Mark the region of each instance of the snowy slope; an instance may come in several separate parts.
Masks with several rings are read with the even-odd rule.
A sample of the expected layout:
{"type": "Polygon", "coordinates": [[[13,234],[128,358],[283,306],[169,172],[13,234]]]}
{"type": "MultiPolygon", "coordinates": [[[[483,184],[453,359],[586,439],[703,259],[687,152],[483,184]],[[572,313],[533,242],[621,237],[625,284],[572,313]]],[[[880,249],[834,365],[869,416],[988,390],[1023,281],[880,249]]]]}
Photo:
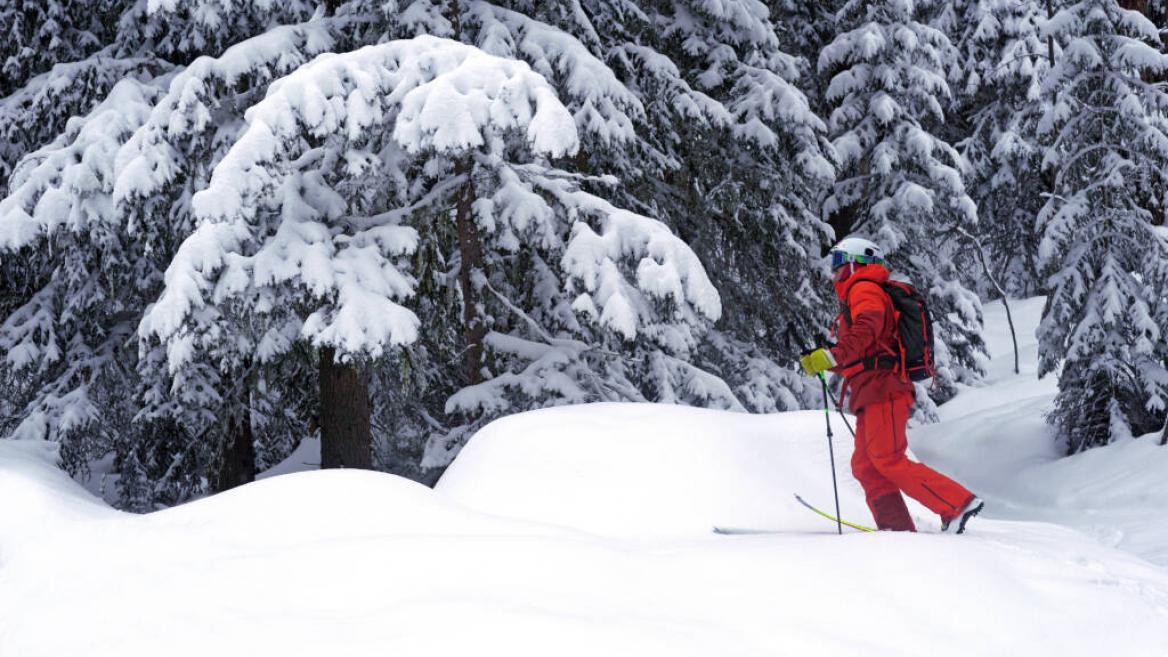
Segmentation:
{"type": "MultiPolygon", "coordinates": [[[[834,511],[831,468],[824,415],[821,411],[760,415],[731,414],[698,408],[616,403],[552,408],[503,418],[480,430],[436,485],[438,492],[454,501],[485,512],[577,528],[596,534],[628,538],[702,535],[715,526],[773,528],[791,532],[836,531],[794,500],[795,492],[820,507],[834,511]]],[[[850,475],[851,438],[839,415],[832,416],[836,469],[843,517],[865,525],[871,522],[859,485],[850,475]]],[[[925,524],[933,522],[925,508],[914,505],[913,512],[925,524]]]]}
{"type": "Polygon", "coordinates": [[[1012,350],[1004,312],[1000,303],[986,304],[986,338],[993,357],[985,386],[963,389],[953,401],[940,408],[941,423],[911,430],[909,440],[913,451],[928,462],[957,476],[989,501],[988,518],[1043,520],[1075,527],[1102,542],[1131,552],[1168,568],[1168,448],[1158,446],[1158,435],[1128,440],[1071,457],[1062,457],[1062,447],[1043,418],[1058,389],[1054,376],[1037,380],[1037,341],[1034,332],[1042,312],[1043,298],[1012,302],[1021,353],[1021,374],[1014,375],[1012,350]]]}
{"type": "MultiPolygon", "coordinates": [[[[978,655],[1016,654],[1162,656],[1168,643],[1168,572],[1054,525],[984,520],[967,536],[834,533],[833,526],[786,502],[788,489],[807,485],[808,496],[825,496],[822,440],[803,439],[798,428],[816,426],[814,413],[773,419],[651,406],[561,409],[532,415],[540,434],[526,433],[522,417],[510,423],[516,445],[575,442],[567,428],[582,424],[604,433],[593,454],[571,447],[583,459],[574,480],[563,470],[527,492],[530,514],[563,504],[558,526],[475,512],[452,500],[456,486],[448,481],[437,492],[390,475],[352,471],[319,471],[279,476],[167,511],[137,517],[111,511],[51,466],[52,452],[38,443],[0,442],[0,492],[7,508],[43,510],[34,524],[27,513],[0,513],[0,656],[17,657],[76,655],[498,655],[515,656],[978,655]],[[733,522],[766,521],[784,531],[770,537],[719,537],[707,531],[713,517],[733,522]],[[689,427],[691,447],[705,426],[720,429],[705,452],[678,454],[680,426],[689,427]],[[603,459],[601,449],[624,435],[630,442],[623,459],[603,459]],[[618,497],[633,511],[612,522],[605,519],[618,497]],[[633,432],[648,422],[671,430],[653,438],[633,432]],[[622,476],[635,470],[649,483],[632,490],[622,476]],[[564,489],[597,493],[571,500],[564,489]],[[619,466],[594,481],[606,461],[619,466]]],[[[501,449],[483,449],[494,477],[460,465],[464,481],[494,482],[515,476],[501,449]]],[[[480,507],[506,502],[506,487],[485,490],[480,507]]],[[[845,508],[858,513],[856,489],[845,483],[845,508]]]]}

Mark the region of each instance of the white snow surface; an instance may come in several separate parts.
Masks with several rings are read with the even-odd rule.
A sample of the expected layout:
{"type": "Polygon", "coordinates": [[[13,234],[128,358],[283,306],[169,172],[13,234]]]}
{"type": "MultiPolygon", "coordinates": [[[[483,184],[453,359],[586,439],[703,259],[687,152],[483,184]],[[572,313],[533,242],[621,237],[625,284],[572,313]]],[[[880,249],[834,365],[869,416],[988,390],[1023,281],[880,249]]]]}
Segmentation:
{"type": "MultiPolygon", "coordinates": [[[[1086,527],[1088,515],[1124,534],[1116,544],[1155,557],[1150,545],[1168,543],[1163,515],[1144,518],[1159,527],[1131,535],[1125,517],[1151,511],[1163,494],[1164,457],[1146,437],[1061,460],[1037,412],[1050,399],[1051,383],[1035,384],[1031,368],[1016,378],[999,367],[1008,355],[997,338],[990,382],[942,407],[943,424],[910,432],[916,455],[965,480],[990,502],[962,537],[937,534],[936,520],[914,505],[920,534],[835,532],[835,526],[793,503],[795,491],[827,510],[833,505],[822,412],[760,416],[659,405],[606,404],[557,408],[509,417],[485,428],[473,438],[434,490],[390,475],[360,471],[291,472],[166,511],[139,516],[115,512],[57,469],[51,444],[0,440],[0,656],[13,657],[76,655],[498,655],[503,656],[1024,655],[1164,657],[1168,643],[1168,570],[1077,531],[1033,518],[1086,527]],[[724,537],[710,532],[713,524],[773,528],[773,535],[724,537]]],[[[861,523],[869,517],[847,467],[851,438],[836,415],[834,450],[844,516],[861,523]]],[[[1033,361],[1033,328],[1041,300],[1016,306],[1023,329],[1024,363],[1033,361]]],[[[308,446],[279,468],[285,472],[314,462],[308,446]]],[[[996,332],[996,309],[986,310],[996,332]]]]}
{"type": "MultiPolygon", "coordinates": [[[[1044,419],[1058,390],[1055,375],[1036,379],[1038,343],[1034,333],[1041,317],[1044,299],[1036,298],[1012,303],[1020,347],[1020,374],[1014,375],[1012,349],[1005,315],[1000,302],[986,305],[986,340],[993,356],[984,386],[963,389],[951,402],[939,407],[940,423],[910,430],[910,446],[925,461],[954,476],[988,500],[990,518],[1040,520],[1074,527],[1105,544],[1127,550],[1168,569],[1168,447],[1160,446],[1157,434],[1123,441],[1064,458],[1063,446],[1044,419]]],[[[1168,655],[1168,643],[1160,654],[1168,655]]]]}
{"type": "MultiPolygon", "coordinates": [[[[506,417],[483,428],[464,448],[436,486],[438,493],[479,511],[579,529],[614,538],[671,538],[704,535],[714,526],[772,528],[790,532],[821,532],[836,529],[795,501],[795,492],[822,509],[835,511],[824,412],[816,411],[758,415],[651,404],[604,403],[548,409],[506,417]]],[[[849,476],[850,438],[838,414],[832,421],[841,507],[844,518],[870,525],[868,513],[859,484],[849,476]]],[[[923,506],[911,510],[925,523],[932,522],[923,506]]]]}

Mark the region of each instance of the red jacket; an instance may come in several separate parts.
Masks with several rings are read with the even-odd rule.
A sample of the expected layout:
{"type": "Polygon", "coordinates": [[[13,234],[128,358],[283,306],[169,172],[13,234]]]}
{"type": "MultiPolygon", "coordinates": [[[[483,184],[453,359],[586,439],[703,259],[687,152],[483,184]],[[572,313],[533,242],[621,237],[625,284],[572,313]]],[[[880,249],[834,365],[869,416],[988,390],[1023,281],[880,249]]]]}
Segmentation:
{"type": "Polygon", "coordinates": [[[850,312],[851,324],[845,319],[843,312],[837,319],[837,345],[830,350],[838,365],[833,371],[845,377],[843,393],[849,396],[849,408],[854,414],[870,403],[887,400],[899,394],[912,394],[913,385],[897,371],[885,369],[866,369],[857,362],[866,358],[884,355],[899,356],[895,313],[890,297],[879,284],[889,281],[889,272],[882,264],[858,266],[849,276],[845,267],[842,279],[838,277],[834,283],[838,298],[850,312]]]}

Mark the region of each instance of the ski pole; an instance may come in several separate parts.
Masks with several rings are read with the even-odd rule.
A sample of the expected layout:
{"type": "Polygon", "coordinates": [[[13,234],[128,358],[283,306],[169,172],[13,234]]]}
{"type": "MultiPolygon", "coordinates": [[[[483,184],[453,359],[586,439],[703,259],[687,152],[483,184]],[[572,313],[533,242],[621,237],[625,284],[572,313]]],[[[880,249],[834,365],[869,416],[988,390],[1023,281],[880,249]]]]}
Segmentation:
{"type": "Polygon", "coordinates": [[[818,375],[821,381],[824,400],[824,407],[829,449],[829,456],[831,463],[832,478],[838,533],[842,536],[842,524],[839,501],[838,490],[834,459],[833,436],[830,419],[830,406],[828,388],[824,374],[821,371],[818,375]]]}
{"type": "Polygon", "coordinates": [[[847,417],[847,416],[839,405],[833,398],[832,402],[845,424],[854,439],[856,434],[847,417]]]}
{"type": "MultiPolygon", "coordinates": [[[[831,402],[843,420],[853,438],[856,436],[855,431],[851,425],[846,415],[834,398],[832,398],[831,402]]],[[[814,348],[812,347],[804,352],[804,355],[809,354],[814,348]]],[[[819,378],[823,379],[823,374],[821,373],[819,378]]],[[[826,383],[824,380],[824,385],[826,389],[826,383]]],[[[825,390],[825,397],[828,396],[825,390]]],[[[1168,430],[1166,430],[1166,435],[1168,435],[1168,430]]],[[[829,427],[829,436],[830,434],[830,425],[829,427]]],[[[825,408],[827,403],[825,400],[825,408]]]]}

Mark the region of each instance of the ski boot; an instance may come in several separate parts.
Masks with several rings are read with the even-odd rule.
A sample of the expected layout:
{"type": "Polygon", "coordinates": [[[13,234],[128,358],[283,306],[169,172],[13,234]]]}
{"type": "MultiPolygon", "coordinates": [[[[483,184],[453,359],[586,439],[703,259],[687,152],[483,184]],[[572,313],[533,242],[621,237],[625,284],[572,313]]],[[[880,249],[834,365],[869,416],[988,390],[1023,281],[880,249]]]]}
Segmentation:
{"type": "Polygon", "coordinates": [[[960,534],[964,532],[967,523],[969,519],[979,514],[984,507],[984,501],[975,496],[952,518],[942,522],[941,531],[943,533],[960,534]]]}

